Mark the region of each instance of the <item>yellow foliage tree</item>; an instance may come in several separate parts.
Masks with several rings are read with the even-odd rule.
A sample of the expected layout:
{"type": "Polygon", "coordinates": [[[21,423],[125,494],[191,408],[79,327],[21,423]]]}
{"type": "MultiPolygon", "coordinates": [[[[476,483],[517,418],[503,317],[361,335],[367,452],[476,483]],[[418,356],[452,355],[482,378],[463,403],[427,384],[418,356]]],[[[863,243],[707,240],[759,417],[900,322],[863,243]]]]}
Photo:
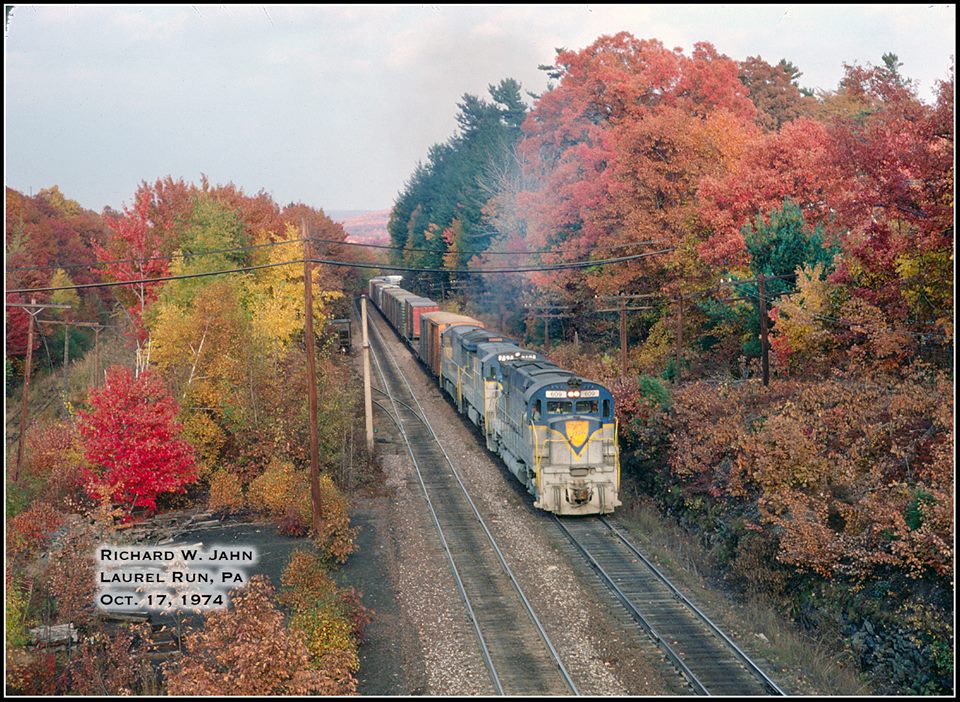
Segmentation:
{"type": "MultiPolygon", "coordinates": [[[[296,334],[304,328],[304,288],[302,267],[295,265],[285,265],[259,270],[245,277],[244,302],[250,313],[254,334],[267,342],[267,347],[277,352],[285,351],[296,334]]],[[[314,288],[313,295],[315,329],[321,329],[327,318],[326,309],[328,303],[343,296],[341,291],[323,290],[321,286],[321,272],[319,266],[314,266],[313,275],[314,288]]],[[[292,243],[288,245],[270,247],[258,263],[278,263],[304,257],[303,243],[292,243]]],[[[293,225],[288,225],[280,241],[296,242],[300,233],[293,225]]]]}
{"type": "Polygon", "coordinates": [[[812,361],[825,355],[831,343],[832,335],[825,325],[834,313],[831,296],[835,287],[823,279],[823,263],[817,263],[812,267],[806,266],[797,270],[797,292],[781,297],[772,315],[776,322],[771,334],[771,344],[780,362],[802,367],[812,361]]]}

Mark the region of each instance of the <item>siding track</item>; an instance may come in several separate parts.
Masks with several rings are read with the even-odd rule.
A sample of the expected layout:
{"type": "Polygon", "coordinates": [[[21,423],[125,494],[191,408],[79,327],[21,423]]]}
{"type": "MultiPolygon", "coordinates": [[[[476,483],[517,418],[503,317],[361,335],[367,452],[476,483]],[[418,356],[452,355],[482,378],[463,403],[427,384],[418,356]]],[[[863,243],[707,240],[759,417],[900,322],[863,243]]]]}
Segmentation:
{"type": "Polygon", "coordinates": [[[655,641],[697,694],[735,696],[786,695],[783,691],[724,633],[641,554],[607,518],[559,518],[553,516],[554,521],[634,619],[655,641]]]}

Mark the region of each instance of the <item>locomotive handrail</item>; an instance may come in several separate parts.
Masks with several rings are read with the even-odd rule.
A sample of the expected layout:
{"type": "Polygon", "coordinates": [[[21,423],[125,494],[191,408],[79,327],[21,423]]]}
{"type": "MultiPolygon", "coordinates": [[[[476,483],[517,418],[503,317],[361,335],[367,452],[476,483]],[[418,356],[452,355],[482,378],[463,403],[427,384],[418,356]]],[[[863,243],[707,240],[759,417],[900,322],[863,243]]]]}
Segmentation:
{"type": "Polygon", "coordinates": [[[617,480],[616,487],[619,495],[621,480],[620,469],[621,471],[620,462],[620,457],[618,437],[619,425],[619,419],[615,417],[614,428],[614,435],[613,439],[615,448],[615,463],[617,480]]]}
{"type": "Polygon", "coordinates": [[[535,451],[535,483],[537,494],[538,501],[540,497],[540,468],[541,458],[539,437],[536,430],[536,426],[532,421],[530,425],[533,431],[535,451]]]}

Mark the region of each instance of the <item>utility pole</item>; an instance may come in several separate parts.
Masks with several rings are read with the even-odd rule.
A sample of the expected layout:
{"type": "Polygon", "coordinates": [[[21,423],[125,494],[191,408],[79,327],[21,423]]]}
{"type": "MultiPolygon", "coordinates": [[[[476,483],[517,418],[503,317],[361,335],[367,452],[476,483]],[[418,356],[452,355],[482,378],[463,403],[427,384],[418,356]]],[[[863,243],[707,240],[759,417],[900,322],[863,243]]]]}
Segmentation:
{"type": "Polygon", "coordinates": [[[676,366],[675,381],[680,382],[682,371],[682,367],[681,363],[682,359],[683,333],[683,296],[681,291],[678,297],[678,313],[677,322],[676,345],[676,366]]]}
{"type": "Polygon", "coordinates": [[[365,421],[368,461],[372,462],[374,454],[374,439],[372,415],[372,395],[371,386],[370,347],[368,339],[367,300],[366,295],[361,295],[361,302],[363,371],[364,381],[365,421]]]}
{"type": "Polygon", "coordinates": [[[761,272],[757,277],[759,302],[761,354],[762,366],[762,380],[765,387],[769,385],[769,364],[768,323],[765,294],[764,277],[761,272]]]}
{"type": "Polygon", "coordinates": [[[41,320],[37,319],[37,324],[45,324],[64,325],[65,331],[64,368],[64,394],[67,394],[68,381],[67,366],[69,362],[68,348],[69,342],[69,327],[73,326],[78,327],[94,328],[95,338],[94,369],[94,387],[98,387],[99,369],[99,333],[105,326],[99,323],[53,320],[41,320]]]}
{"type": "Polygon", "coordinates": [[[312,262],[312,254],[310,242],[306,235],[305,221],[301,221],[301,237],[304,241],[304,284],[306,349],[307,357],[310,445],[312,517],[314,535],[320,534],[320,499],[317,406],[316,372],[315,363],[315,343],[313,325],[312,262]]]}
{"type": "Polygon", "coordinates": [[[619,307],[608,308],[596,310],[598,313],[607,312],[619,312],[619,318],[620,344],[621,360],[621,378],[625,378],[627,374],[628,362],[627,342],[626,313],[629,311],[640,311],[654,308],[651,306],[638,306],[626,307],[626,301],[629,300],[651,298],[659,296],[656,294],[648,294],[626,295],[620,294],[615,296],[597,296],[599,299],[609,301],[619,301],[619,307]]]}
{"type": "Polygon", "coordinates": [[[64,326],[64,350],[63,373],[63,387],[64,397],[66,397],[68,390],[68,378],[69,356],[70,325],[67,321],[64,326]]]}
{"type": "Polygon", "coordinates": [[[621,378],[625,378],[628,361],[627,349],[626,314],[626,300],[621,297],[619,313],[620,331],[621,370],[621,378]]]}
{"type": "Polygon", "coordinates": [[[566,318],[574,316],[572,313],[561,312],[564,310],[572,310],[571,306],[556,305],[528,306],[529,309],[540,310],[540,313],[534,312],[531,316],[544,318],[544,353],[548,355],[550,346],[549,337],[549,320],[555,318],[566,318]]]}
{"type": "MultiPolygon", "coordinates": [[[[22,461],[23,451],[25,440],[27,412],[27,404],[29,384],[32,361],[33,334],[34,318],[42,309],[42,308],[36,312],[29,312],[27,353],[25,365],[23,390],[21,408],[21,412],[20,433],[18,443],[17,461],[15,467],[13,477],[14,482],[18,481],[19,472],[22,461]]],[[[31,298],[31,304],[36,304],[35,298],[31,298]]]]}
{"type": "Polygon", "coordinates": [[[99,387],[100,371],[99,373],[100,363],[100,353],[99,336],[102,327],[99,325],[94,327],[95,339],[94,368],[94,380],[93,387],[99,387]]]}
{"type": "Polygon", "coordinates": [[[31,302],[27,304],[21,303],[4,303],[9,307],[16,307],[25,309],[29,315],[27,349],[24,374],[24,381],[21,408],[20,435],[19,434],[17,458],[12,478],[13,482],[17,482],[22,461],[27,421],[27,401],[32,362],[33,332],[34,320],[36,316],[45,309],[51,308],[58,309],[70,309],[70,305],[52,304],[38,304],[35,298],[31,298],[31,302]]]}

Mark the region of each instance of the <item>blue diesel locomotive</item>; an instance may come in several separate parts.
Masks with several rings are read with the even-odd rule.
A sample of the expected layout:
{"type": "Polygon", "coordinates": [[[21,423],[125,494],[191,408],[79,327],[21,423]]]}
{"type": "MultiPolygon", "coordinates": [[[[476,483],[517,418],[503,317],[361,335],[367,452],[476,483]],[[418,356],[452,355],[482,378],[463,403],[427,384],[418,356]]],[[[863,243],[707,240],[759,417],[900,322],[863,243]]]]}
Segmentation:
{"type": "MultiPolygon", "coordinates": [[[[445,312],[422,313],[418,344],[411,337],[410,324],[404,324],[395,308],[385,312],[383,288],[398,286],[397,276],[372,278],[369,297],[432,373],[459,411],[484,434],[488,448],[498,456],[535,498],[535,507],[560,515],[610,514],[619,504],[619,458],[613,396],[608,389],[557,366],[535,351],[522,348],[512,341],[485,328],[477,319],[445,312]]],[[[390,290],[392,297],[407,291],[390,290]]]]}

